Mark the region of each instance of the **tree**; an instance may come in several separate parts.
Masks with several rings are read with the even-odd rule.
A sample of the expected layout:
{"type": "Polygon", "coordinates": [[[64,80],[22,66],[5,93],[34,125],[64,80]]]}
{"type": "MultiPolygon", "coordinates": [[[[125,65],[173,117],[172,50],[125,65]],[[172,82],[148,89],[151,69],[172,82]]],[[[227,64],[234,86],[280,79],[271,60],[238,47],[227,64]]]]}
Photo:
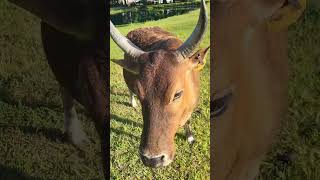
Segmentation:
{"type": "Polygon", "coordinates": [[[129,6],[130,4],[129,0],[118,0],[118,4],[129,6]]]}
{"type": "Polygon", "coordinates": [[[142,0],[142,3],[145,7],[147,4],[147,0],[142,0]]]}

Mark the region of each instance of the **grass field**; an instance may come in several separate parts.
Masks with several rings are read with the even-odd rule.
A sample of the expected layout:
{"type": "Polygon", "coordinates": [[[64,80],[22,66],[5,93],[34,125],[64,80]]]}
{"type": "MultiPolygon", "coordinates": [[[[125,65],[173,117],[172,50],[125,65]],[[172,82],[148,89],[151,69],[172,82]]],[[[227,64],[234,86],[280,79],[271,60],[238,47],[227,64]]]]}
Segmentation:
{"type": "Polygon", "coordinates": [[[0,180],[7,180],[34,179],[60,179],[102,179],[100,155],[99,156],[100,147],[98,138],[93,125],[80,106],[78,106],[79,118],[84,124],[85,130],[94,141],[86,150],[86,152],[81,152],[71,145],[62,141],[63,118],[62,102],[60,98],[58,85],[48,66],[43,50],[40,35],[40,29],[39,20],[28,13],[9,4],[6,0],[1,0],[0,3],[0,110],[0,180]]]}
{"type": "MultiPolygon", "coordinates": [[[[211,64],[207,63],[201,74],[201,93],[200,104],[197,112],[192,114],[191,123],[197,141],[191,151],[181,129],[175,139],[177,150],[175,160],[170,166],[153,170],[144,166],[140,160],[139,151],[140,136],[142,129],[142,122],[141,106],[136,110],[129,105],[129,93],[122,76],[122,69],[113,63],[110,63],[110,83],[111,93],[110,97],[111,127],[111,177],[115,179],[149,179],[153,178],[158,179],[209,179],[209,159],[210,161],[209,152],[210,147],[209,138],[209,113],[210,109],[209,94],[209,68],[211,64]]],[[[166,30],[175,34],[180,38],[184,40],[190,35],[194,28],[198,19],[199,9],[184,15],[171,17],[166,19],[140,24],[134,24],[118,27],[123,34],[127,34],[129,31],[139,27],[159,26],[166,30]]],[[[111,59],[119,59],[123,58],[123,53],[115,44],[111,39],[111,59]]],[[[208,47],[210,39],[208,30],[205,39],[200,47],[208,47]]]]}

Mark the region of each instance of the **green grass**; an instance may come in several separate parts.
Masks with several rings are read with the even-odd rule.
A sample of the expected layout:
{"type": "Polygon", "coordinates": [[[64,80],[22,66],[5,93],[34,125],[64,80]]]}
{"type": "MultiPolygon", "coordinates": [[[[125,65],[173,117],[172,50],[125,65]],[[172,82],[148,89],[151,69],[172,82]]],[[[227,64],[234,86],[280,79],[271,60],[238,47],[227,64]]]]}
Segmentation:
{"type": "MultiPolygon", "coordinates": [[[[139,157],[139,151],[140,136],[142,129],[142,120],[141,107],[137,110],[129,106],[129,93],[122,76],[122,69],[117,65],[110,63],[110,83],[111,93],[110,97],[111,127],[111,176],[115,179],[150,179],[153,177],[156,179],[209,179],[210,164],[209,149],[210,151],[209,135],[210,131],[209,122],[209,114],[210,108],[209,97],[209,70],[210,64],[207,63],[201,74],[201,95],[198,113],[193,113],[191,120],[191,125],[197,141],[191,151],[181,129],[175,139],[177,150],[175,160],[170,166],[162,168],[152,169],[145,167],[139,157]]],[[[159,26],[166,30],[175,34],[180,38],[184,40],[190,35],[196,24],[199,12],[199,9],[184,15],[171,17],[163,20],[149,22],[142,24],[133,24],[119,27],[119,30],[124,34],[139,27],[159,26]]],[[[119,59],[123,58],[123,53],[115,44],[111,39],[111,59],[119,59]]],[[[208,47],[210,39],[208,30],[205,39],[200,47],[208,47]]]]}
{"type": "Polygon", "coordinates": [[[81,152],[71,145],[62,141],[63,116],[62,103],[60,99],[59,88],[57,83],[48,65],[44,54],[40,37],[40,28],[39,19],[22,10],[15,7],[7,2],[2,0],[0,3],[0,108],[0,180],[38,179],[102,179],[102,171],[100,157],[99,153],[100,149],[99,141],[92,122],[86,115],[84,110],[78,105],[79,118],[84,124],[85,130],[94,141],[86,148],[85,152],[81,152]]]}
{"type": "Polygon", "coordinates": [[[280,140],[274,147],[272,151],[268,156],[261,169],[262,172],[260,176],[261,179],[302,180],[300,179],[311,180],[316,180],[320,179],[320,94],[320,10],[313,7],[309,7],[299,22],[290,28],[289,35],[290,80],[289,85],[289,112],[282,131],[279,136],[280,140]]]}

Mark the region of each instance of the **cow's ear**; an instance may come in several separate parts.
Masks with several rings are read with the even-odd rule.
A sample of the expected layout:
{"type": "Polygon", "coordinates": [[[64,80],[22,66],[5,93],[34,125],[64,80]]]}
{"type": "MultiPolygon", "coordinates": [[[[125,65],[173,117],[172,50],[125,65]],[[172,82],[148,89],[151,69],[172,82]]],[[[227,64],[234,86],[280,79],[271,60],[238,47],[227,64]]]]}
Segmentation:
{"type": "Polygon", "coordinates": [[[111,61],[119,65],[126,70],[136,75],[138,75],[140,71],[139,64],[137,62],[130,60],[124,59],[126,60],[119,60],[111,59],[111,61]]]}
{"type": "Polygon", "coordinates": [[[256,17],[258,21],[258,23],[264,23],[267,21],[268,26],[273,30],[281,30],[285,29],[290,25],[297,21],[298,19],[304,11],[306,7],[306,0],[280,0],[282,1],[274,0],[264,0],[262,1],[256,1],[256,5],[255,3],[254,6],[256,8],[252,8],[256,17]]]}
{"type": "Polygon", "coordinates": [[[304,11],[306,7],[306,0],[285,0],[285,2],[282,7],[278,8],[271,16],[269,19],[268,25],[270,29],[274,31],[279,31],[288,28],[289,26],[297,21],[304,11]]]}
{"type": "Polygon", "coordinates": [[[199,50],[190,57],[189,58],[193,68],[195,69],[193,70],[199,71],[205,66],[206,60],[206,55],[208,54],[210,46],[209,47],[202,49],[199,50]]]}

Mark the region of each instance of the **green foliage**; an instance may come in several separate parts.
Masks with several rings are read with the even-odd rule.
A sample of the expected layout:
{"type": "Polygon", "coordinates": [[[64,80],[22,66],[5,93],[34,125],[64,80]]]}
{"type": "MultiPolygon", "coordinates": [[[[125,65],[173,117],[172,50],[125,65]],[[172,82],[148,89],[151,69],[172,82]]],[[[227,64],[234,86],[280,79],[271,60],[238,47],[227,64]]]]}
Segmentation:
{"type": "MultiPolygon", "coordinates": [[[[193,1],[191,2],[181,2],[177,3],[163,4],[152,5],[144,6],[146,5],[140,6],[122,7],[113,7],[110,9],[110,13],[111,15],[124,12],[133,11],[145,10],[152,11],[158,11],[164,9],[185,9],[189,7],[200,7],[200,1],[193,1]]],[[[205,3],[209,3],[209,0],[208,2],[205,3]]]]}

